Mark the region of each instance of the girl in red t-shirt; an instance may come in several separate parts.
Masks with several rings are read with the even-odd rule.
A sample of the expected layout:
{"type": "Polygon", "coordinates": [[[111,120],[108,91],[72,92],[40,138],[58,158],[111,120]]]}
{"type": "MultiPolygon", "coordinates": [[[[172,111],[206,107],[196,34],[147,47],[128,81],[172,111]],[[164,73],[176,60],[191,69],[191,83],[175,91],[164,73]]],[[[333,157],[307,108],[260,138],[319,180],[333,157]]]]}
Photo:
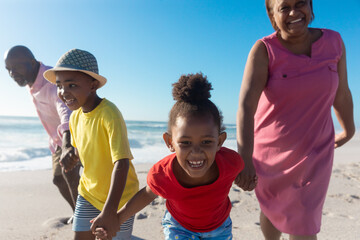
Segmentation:
{"type": "MultiPolygon", "coordinates": [[[[167,210],[163,219],[162,224],[164,229],[165,239],[232,239],[232,223],[230,217],[231,203],[228,195],[233,182],[244,166],[243,160],[237,152],[221,146],[227,137],[222,122],[222,116],[215,104],[209,100],[210,96],[211,85],[202,73],[181,76],[178,82],[173,85],[173,96],[176,101],[170,112],[167,132],[163,134],[163,138],[170,151],[174,153],[161,160],[150,169],[147,179],[148,185],[139,191],[118,213],[118,226],[150,203],[158,196],[165,197],[167,210]]],[[[106,231],[98,227],[93,233],[99,238],[104,239],[108,237],[106,231]]]]}

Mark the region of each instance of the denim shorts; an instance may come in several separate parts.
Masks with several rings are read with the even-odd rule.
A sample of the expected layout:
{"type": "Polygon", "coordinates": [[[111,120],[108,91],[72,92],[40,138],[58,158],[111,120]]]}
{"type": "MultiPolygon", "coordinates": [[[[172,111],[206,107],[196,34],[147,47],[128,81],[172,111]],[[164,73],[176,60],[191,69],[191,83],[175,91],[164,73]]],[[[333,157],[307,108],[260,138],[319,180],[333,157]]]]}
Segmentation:
{"type": "Polygon", "coordinates": [[[171,215],[167,210],[162,220],[163,229],[165,236],[165,240],[201,240],[205,239],[228,240],[232,239],[232,223],[230,215],[221,226],[214,230],[209,232],[193,232],[182,227],[171,215]]]}
{"type": "MultiPolygon", "coordinates": [[[[76,232],[86,231],[90,231],[90,229],[91,225],[90,220],[98,216],[101,212],[97,209],[90,203],[80,195],[78,195],[74,215],[74,219],[73,223],[72,230],[76,232]]],[[[125,240],[130,240],[131,238],[133,227],[134,220],[134,216],[132,216],[120,226],[120,231],[116,233],[118,234],[112,239],[125,240]]]]}

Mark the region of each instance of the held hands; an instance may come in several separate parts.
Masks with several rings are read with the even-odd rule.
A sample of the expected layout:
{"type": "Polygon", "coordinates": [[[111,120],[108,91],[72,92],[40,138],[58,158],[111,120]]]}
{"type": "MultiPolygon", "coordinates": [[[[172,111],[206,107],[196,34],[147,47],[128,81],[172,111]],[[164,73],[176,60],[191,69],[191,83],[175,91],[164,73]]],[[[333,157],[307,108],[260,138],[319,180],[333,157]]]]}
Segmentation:
{"type": "Polygon", "coordinates": [[[255,170],[252,164],[245,164],[244,170],[240,172],[234,181],[237,186],[241,188],[245,191],[250,191],[254,190],[257,184],[258,178],[256,174],[255,170]]]}
{"type": "Polygon", "coordinates": [[[98,216],[90,221],[92,223],[91,228],[92,233],[96,236],[96,239],[111,240],[117,233],[120,229],[120,226],[118,217],[116,213],[116,212],[111,213],[107,213],[101,212],[98,216]]]}
{"type": "Polygon", "coordinates": [[[77,164],[79,160],[79,159],[75,153],[75,151],[74,147],[70,146],[71,147],[63,147],[62,149],[62,153],[60,159],[60,163],[61,167],[63,167],[65,172],[71,171],[77,164]]]}
{"type": "Polygon", "coordinates": [[[107,232],[104,228],[100,227],[97,227],[93,233],[95,235],[96,239],[107,240],[109,239],[110,240],[112,239],[112,237],[108,237],[107,232]]]}

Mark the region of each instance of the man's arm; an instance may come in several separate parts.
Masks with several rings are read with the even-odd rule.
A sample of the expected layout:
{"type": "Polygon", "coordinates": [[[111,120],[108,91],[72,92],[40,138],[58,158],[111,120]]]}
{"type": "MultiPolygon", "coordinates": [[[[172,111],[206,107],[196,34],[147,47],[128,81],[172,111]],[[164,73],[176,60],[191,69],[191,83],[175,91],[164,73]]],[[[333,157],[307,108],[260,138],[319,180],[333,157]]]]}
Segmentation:
{"type": "Polygon", "coordinates": [[[63,132],[62,141],[62,153],[60,159],[60,164],[64,169],[65,172],[71,171],[77,164],[79,160],[79,159],[75,152],[75,148],[71,145],[71,134],[69,130],[67,130],[63,132]]]}

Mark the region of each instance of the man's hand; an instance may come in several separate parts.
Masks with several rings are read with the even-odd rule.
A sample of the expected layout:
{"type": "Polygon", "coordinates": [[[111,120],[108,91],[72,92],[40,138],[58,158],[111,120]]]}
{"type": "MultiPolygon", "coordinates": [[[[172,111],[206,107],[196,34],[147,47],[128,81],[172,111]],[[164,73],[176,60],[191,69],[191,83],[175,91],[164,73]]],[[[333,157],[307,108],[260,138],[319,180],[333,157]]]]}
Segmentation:
{"type": "Polygon", "coordinates": [[[66,147],[62,148],[62,153],[60,159],[60,164],[64,169],[65,172],[71,171],[77,164],[79,160],[78,156],[75,154],[75,150],[74,147],[70,146],[72,147],[66,147]]]}
{"type": "Polygon", "coordinates": [[[65,172],[71,171],[77,164],[79,160],[79,158],[76,152],[76,150],[71,144],[71,134],[69,130],[63,132],[62,141],[62,153],[60,159],[60,164],[63,168],[65,172]]]}

